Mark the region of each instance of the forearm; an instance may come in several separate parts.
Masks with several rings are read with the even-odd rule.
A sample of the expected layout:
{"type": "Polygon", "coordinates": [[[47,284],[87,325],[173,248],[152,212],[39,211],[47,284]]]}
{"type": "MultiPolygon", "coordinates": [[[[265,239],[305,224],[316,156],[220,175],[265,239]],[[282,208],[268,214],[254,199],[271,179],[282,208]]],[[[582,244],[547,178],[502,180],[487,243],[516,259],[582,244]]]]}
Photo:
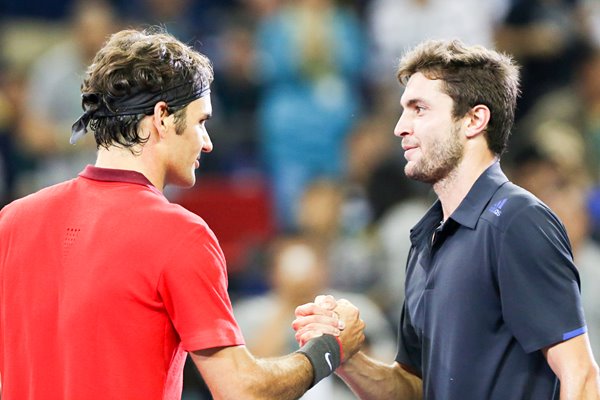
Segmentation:
{"type": "Polygon", "coordinates": [[[581,372],[578,374],[568,374],[560,380],[561,384],[560,399],[563,400],[600,400],[600,381],[597,367],[593,366],[586,371],[588,372],[581,372]]]}
{"type": "Polygon", "coordinates": [[[257,366],[261,371],[252,375],[257,377],[250,387],[252,394],[261,399],[274,398],[279,399],[296,398],[310,387],[331,374],[340,364],[342,360],[342,356],[340,339],[330,335],[323,335],[309,341],[298,350],[302,357],[298,358],[298,353],[276,359],[263,359],[256,360],[257,366]],[[307,383],[307,376],[311,378],[307,383]],[[307,360],[309,365],[307,368],[307,360]]]}
{"type": "Polygon", "coordinates": [[[547,359],[549,365],[560,381],[560,400],[600,400],[600,379],[598,366],[593,356],[587,333],[585,333],[565,341],[541,350],[547,359]]]}
{"type": "Polygon", "coordinates": [[[303,355],[298,353],[293,354],[278,358],[262,359],[258,359],[257,362],[261,372],[253,379],[253,383],[250,388],[251,394],[257,399],[297,399],[306,392],[312,383],[313,377],[313,370],[311,365],[307,358],[303,355]]]}
{"type": "Polygon", "coordinates": [[[258,400],[278,400],[297,399],[309,388],[313,380],[313,371],[310,362],[303,354],[295,353],[283,357],[266,359],[260,359],[253,357],[243,345],[232,348],[212,349],[191,353],[193,360],[208,386],[215,400],[235,400],[239,399],[258,400]]]}
{"type": "Polygon", "coordinates": [[[336,373],[352,390],[361,400],[380,400],[396,398],[410,400],[418,400],[422,399],[422,381],[416,376],[411,374],[403,369],[399,364],[395,363],[392,365],[385,364],[370,358],[363,353],[359,352],[339,368],[337,369],[336,373]]]}

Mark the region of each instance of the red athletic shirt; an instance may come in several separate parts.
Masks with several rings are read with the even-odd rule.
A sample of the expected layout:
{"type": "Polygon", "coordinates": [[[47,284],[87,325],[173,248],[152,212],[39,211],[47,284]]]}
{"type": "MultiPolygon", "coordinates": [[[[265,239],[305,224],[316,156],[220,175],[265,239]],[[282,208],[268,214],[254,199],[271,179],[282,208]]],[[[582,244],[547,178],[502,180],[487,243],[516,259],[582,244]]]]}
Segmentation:
{"type": "Polygon", "coordinates": [[[14,202],[0,211],[0,368],[3,400],[54,399],[80,400],[109,399],[144,400],[181,398],[182,374],[186,351],[243,344],[242,335],[234,319],[227,291],[226,263],[217,240],[202,218],[170,202],[141,174],[131,171],[103,169],[89,166],[76,179],[53,186],[14,202]]]}

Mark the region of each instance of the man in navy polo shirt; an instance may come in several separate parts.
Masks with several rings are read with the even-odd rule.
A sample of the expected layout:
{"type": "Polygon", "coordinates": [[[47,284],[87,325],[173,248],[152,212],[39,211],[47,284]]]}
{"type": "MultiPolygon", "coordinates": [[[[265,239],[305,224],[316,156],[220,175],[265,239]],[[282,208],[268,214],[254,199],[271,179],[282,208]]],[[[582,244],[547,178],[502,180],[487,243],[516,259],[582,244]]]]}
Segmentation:
{"type": "MultiPolygon", "coordinates": [[[[581,305],[578,275],[565,229],[554,213],[530,193],[508,181],[498,162],[505,149],[513,123],[518,87],[518,70],[509,57],[478,46],[468,47],[457,41],[428,41],[408,52],[401,61],[397,79],[406,86],[401,98],[402,114],[393,133],[401,138],[406,160],[405,172],[408,177],[431,184],[439,199],[411,231],[410,238],[412,245],[407,265],[405,288],[406,296],[400,324],[398,353],[392,366],[380,363],[359,352],[338,369],[337,373],[361,399],[442,399],[447,400],[600,399],[598,367],[592,355],[581,305]]],[[[300,339],[311,337],[318,323],[307,308],[299,307],[295,324],[300,339]]],[[[314,302],[326,308],[335,304],[331,297],[318,297],[314,302]]]]}

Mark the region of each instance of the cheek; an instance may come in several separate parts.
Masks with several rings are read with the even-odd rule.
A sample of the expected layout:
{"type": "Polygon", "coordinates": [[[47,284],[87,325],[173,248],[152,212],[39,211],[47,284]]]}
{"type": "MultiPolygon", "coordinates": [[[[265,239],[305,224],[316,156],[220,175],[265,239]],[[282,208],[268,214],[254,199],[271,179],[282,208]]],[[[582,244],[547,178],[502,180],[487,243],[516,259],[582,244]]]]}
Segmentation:
{"type": "Polygon", "coordinates": [[[451,125],[452,124],[438,121],[423,121],[420,127],[420,134],[419,136],[421,144],[428,148],[434,146],[439,143],[444,142],[447,138],[451,125]]]}
{"type": "Polygon", "coordinates": [[[435,136],[435,127],[431,126],[431,124],[423,124],[419,128],[417,138],[418,136],[419,146],[423,152],[430,148],[432,143],[433,143],[437,140],[435,136]]]}

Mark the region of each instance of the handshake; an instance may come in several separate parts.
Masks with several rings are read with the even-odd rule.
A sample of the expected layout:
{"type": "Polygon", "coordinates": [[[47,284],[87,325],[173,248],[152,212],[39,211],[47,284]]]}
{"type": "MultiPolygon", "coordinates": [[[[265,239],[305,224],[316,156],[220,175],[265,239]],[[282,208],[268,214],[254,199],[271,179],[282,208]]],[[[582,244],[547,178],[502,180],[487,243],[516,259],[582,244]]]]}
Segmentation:
{"type": "Polygon", "coordinates": [[[291,325],[296,332],[295,337],[301,347],[299,351],[307,356],[313,366],[315,373],[313,385],[336,370],[339,366],[359,351],[365,339],[364,332],[365,325],[360,317],[358,308],[345,299],[336,300],[332,295],[320,295],[315,298],[314,302],[298,306],[295,311],[296,318],[291,325]]]}

